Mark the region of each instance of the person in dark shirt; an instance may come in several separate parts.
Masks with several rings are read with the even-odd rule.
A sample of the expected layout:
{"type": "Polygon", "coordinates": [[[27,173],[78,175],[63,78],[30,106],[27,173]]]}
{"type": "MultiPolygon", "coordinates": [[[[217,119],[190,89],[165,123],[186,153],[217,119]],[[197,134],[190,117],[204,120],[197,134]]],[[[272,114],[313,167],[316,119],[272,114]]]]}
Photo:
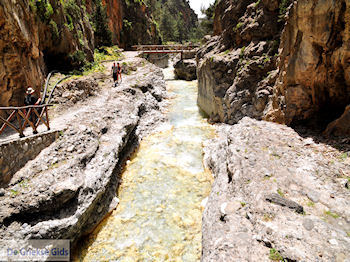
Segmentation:
{"type": "Polygon", "coordinates": [[[26,91],[26,95],[25,98],[24,103],[26,106],[33,105],[38,105],[41,101],[41,99],[36,97],[36,96],[32,95],[36,92],[35,91],[32,87],[28,87],[26,91]]]}
{"type": "MultiPolygon", "coordinates": [[[[35,105],[39,105],[41,101],[41,98],[38,98],[34,95],[35,91],[32,87],[28,87],[26,91],[26,94],[24,102],[25,106],[35,105]]],[[[29,117],[29,120],[34,123],[37,119],[38,118],[34,115],[32,113],[29,117]]],[[[37,110],[37,111],[40,115],[41,110],[39,107],[37,110]]],[[[30,111],[25,110],[25,114],[30,111]]]]}

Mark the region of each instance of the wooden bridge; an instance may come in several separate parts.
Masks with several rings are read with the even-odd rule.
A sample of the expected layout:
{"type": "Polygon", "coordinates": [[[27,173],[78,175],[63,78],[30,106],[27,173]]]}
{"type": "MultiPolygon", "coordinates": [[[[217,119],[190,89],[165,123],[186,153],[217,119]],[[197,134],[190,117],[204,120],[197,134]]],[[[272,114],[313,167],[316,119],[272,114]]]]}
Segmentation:
{"type": "Polygon", "coordinates": [[[138,45],[132,46],[133,49],[140,52],[142,54],[173,54],[180,53],[181,55],[181,59],[183,59],[183,54],[186,52],[190,52],[199,47],[199,45],[196,45],[190,44],[188,45],[138,45]]]}

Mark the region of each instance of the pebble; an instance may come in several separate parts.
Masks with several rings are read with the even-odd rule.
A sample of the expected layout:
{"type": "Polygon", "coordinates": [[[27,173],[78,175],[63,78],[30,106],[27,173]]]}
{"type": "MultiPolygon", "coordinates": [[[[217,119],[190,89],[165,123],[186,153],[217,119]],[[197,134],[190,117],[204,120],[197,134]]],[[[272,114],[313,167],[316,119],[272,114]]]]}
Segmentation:
{"type": "Polygon", "coordinates": [[[311,201],[312,201],[316,203],[319,201],[320,197],[320,193],[317,192],[312,190],[310,190],[306,193],[308,197],[311,201]]]}
{"type": "Polygon", "coordinates": [[[201,202],[201,205],[204,209],[206,206],[208,201],[208,197],[204,198],[201,202]]]}
{"type": "Polygon", "coordinates": [[[330,238],[329,243],[333,245],[338,245],[338,243],[336,239],[331,239],[330,238]]]}
{"type": "Polygon", "coordinates": [[[67,148],[68,153],[69,152],[72,152],[74,149],[74,145],[73,145],[67,148]]]}
{"type": "Polygon", "coordinates": [[[307,218],[305,220],[304,218],[302,225],[303,223],[304,228],[309,231],[310,231],[314,228],[314,224],[312,220],[307,218]]]}
{"type": "Polygon", "coordinates": [[[5,189],[1,188],[0,189],[0,196],[4,196],[5,194],[5,189]]]}

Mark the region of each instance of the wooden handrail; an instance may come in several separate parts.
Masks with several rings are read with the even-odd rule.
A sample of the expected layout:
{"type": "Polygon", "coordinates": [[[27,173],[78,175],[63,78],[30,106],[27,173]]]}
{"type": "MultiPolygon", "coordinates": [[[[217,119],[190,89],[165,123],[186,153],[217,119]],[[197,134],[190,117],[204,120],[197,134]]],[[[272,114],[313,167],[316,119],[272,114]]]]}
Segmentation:
{"type": "Polygon", "coordinates": [[[31,105],[27,106],[15,107],[0,107],[0,110],[11,110],[22,109],[37,108],[42,108],[47,106],[49,107],[54,105],[52,104],[45,104],[41,105],[31,105]]]}
{"type": "Polygon", "coordinates": [[[36,134],[37,132],[37,128],[41,122],[45,124],[49,131],[50,129],[49,122],[48,107],[54,106],[50,104],[45,104],[43,105],[34,105],[18,107],[0,107],[0,111],[12,110],[10,116],[6,119],[0,116],[0,122],[3,123],[0,129],[0,135],[4,130],[6,126],[7,126],[13,129],[19,133],[20,137],[25,137],[23,132],[27,125],[28,124],[33,129],[33,133],[36,134]],[[18,122],[18,127],[15,126],[11,121],[14,117],[15,115],[18,122]],[[42,109],[40,113],[37,110],[41,108],[42,109]],[[44,113],[46,118],[45,120],[44,113]]]}

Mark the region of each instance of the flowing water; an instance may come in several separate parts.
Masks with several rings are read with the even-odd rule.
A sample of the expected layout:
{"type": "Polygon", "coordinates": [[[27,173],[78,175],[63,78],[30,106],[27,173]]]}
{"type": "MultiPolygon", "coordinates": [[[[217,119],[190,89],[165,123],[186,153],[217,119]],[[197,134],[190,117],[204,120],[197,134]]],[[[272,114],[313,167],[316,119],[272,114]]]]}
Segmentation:
{"type": "Polygon", "coordinates": [[[172,97],[167,113],[169,121],[166,128],[149,136],[142,141],[139,149],[128,163],[122,176],[123,180],[118,192],[120,203],[116,210],[100,224],[86,241],[78,260],[85,261],[199,261],[201,253],[201,218],[206,199],[210,192],[212,180],[212,174],[203,167],[203,154],[202,147],[204,141],[214,136],[214,129],[207,122],[200,113],[196,103],[197,93],[197,81],[190,82],[173,80],[172,67],[163,71],[167,80],[167,89],[172,97]]]}

